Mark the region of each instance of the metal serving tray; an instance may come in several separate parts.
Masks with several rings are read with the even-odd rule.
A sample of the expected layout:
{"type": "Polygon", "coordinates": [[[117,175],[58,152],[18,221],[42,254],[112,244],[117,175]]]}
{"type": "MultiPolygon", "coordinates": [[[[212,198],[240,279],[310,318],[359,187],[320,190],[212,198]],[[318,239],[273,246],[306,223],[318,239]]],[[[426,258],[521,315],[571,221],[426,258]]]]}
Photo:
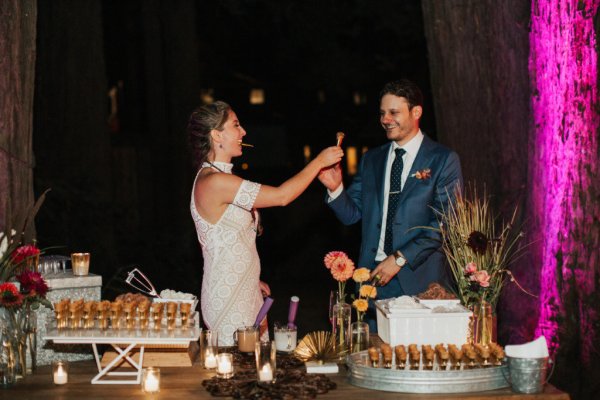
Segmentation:
{"type": "Polygon", "coordinates": [[[372,367],[368,365],[368,351],[363,351],[346,356],[346,362],[348,369],[348,380],[352,385],[377,390],[394,392],[417,393],[456,393],[475,392],[493,390],[508,387],[508,369],[506,365],[460,370],[441,370],[435,365],[433,370],[397,370],[395,364],[389,369],[372,367]]]}

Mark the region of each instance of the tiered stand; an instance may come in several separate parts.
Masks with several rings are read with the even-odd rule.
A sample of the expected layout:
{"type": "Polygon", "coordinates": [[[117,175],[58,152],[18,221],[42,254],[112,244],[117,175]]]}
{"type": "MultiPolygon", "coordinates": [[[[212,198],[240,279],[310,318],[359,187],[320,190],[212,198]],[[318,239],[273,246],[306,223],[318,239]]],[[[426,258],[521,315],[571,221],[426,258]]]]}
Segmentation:
{"type": "Polygon", "coordinates": [[[45,339],[53,341],[57,344],[92,344],[96,364],[99,372],[91,381],[92,384],[140,384],[143,363],[144,347],[152,345],[182,345],[187,346],[191,342],[196,341],[200,338],[201,329],[197,327],[190,327],[185,329],[178,329],[169,330],[165,328],[158,330],[101,330],[97,329],[81,330],[59,330],[53,329],[47,332],[45,339]],[[107,344],[113,347],[118,354],[113,360],[103,368],[97,346],[100,344],[107,344]],[[133,367],[134,371],[114,371],[119,364],[125,362],[133,367]],[[109,376],[135,377],[132,379],[103,379],[109,376]],[[137,362],[130,356],[139,347],[139,358],[137,362]]]}

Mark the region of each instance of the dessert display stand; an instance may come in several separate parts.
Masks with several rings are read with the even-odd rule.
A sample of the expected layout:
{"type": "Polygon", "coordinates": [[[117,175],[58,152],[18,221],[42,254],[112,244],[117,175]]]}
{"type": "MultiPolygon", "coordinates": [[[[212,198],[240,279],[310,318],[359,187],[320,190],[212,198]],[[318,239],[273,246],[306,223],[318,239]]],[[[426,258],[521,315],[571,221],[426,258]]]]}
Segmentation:
{"type": "Polygon", "coordinates": [[[197,327],[153,330],[128,330],[72,329],[59,330],[53,329],[47,332],[45,339],[51,340],[56,344],[92,344],[96,365],[99,373],[91,379],[91,384],[140,384],[142,371],[145,346],[160,345],[181,345],[188,346],[190,342],[196,341],[200,338],[201,329],[197,327]],[[111,345],[118,354],[115,358],[103,368],[97,346],[101,344],[111,345]],[[122,364],[130,365],[135,371],[114,371],[122,364]],[[139,356],[137,362],[130,356],[136,347],[139,347],[139,356]],[[133,379],[105,379],[112,376],[121,377],[133,377],[133,379]]]}

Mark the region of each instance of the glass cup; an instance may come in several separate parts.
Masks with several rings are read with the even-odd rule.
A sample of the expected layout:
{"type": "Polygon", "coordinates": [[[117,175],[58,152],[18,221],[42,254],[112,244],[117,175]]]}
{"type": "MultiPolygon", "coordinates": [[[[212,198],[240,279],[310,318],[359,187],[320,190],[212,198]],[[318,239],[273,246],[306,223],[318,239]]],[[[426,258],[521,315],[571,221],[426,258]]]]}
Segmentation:
{"type": "Polygon", "coordinates": [[[251,353],[255,351],[255,343],[259,341],[259,329],[253,326],[247,326],[239,328],[234,333],[234,340],[237,344],[239,351],[245,353],[251,353]]]}
{"type": "Polygon", "coordinates": [[[71,253],[71,261],[72,265],[73,275],[80,276],[84,276],[89,274],[90,253],[71,253]]]}
{"type": "Polygon", "coordinates": [[[148,367],[143,369],[142,374],[142,383],[141,381],[142,388],[143,393],[158,393],[160,390],[160,369],[155,367],[148,367]]]}
{"type": "Polygon", "coordinates": [[[230,353],[218,353],[217,356],[217,375],[219,378],[230,379],[234,374],[233,359],[233,355],[230,353]]]}
{"type": "Polygon", "coordinates": [[[293,352],[297,345],[297,327],[289,328],[288,326],[275,324],[274,327],[274,335],[276,347],[276,350],[281,352],[288,353],[293,352]]]}
{"type": "Polygon", "coordinates": [[[52,361],[53,381],[55,385],[65,385],[68,381],[68,373],[69,365],[67,361],[59,360],[52,361]]]}
{"type": "Polygon", "coordinates": [[[257,378],[259,382],[267,383],[271,383],[275,381],[276,361],[276,346],[274,341],[259,342],[259,341],[255,343],[255,354],[257,374],[257,378]]]}
{"type": "Polygon", "coordinates": [[[216,331],[208,330],[202,330],[200,338],[200,348],[201,362],[202,366],[206,369],[213,369],[217,368],[218,339],[218,335],[216,331]]]}

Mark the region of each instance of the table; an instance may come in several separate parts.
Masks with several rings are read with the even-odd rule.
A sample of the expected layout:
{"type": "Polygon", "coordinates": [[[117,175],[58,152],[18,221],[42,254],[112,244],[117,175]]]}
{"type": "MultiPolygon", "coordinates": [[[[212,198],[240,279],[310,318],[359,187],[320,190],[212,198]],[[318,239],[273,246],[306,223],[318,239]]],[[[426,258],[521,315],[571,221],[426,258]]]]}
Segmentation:
{"type": "MultiPolygon", "coordinates": [[[[161,392],[151,397],[141,392],[140,386],[124,385],[90,385],[90,377],[97,373],[95,363],[91,360],[70,363],[69,381],[67,385],[55,386],[52,382],[52,372],[49,366],[40,367],[37,371],[12,387],[0,391],[0,399],[12,400],[17,399],[40,400],[56,399],[67,400],[84,400],[107,399],[115,400],[136,399],[154,399],[158,400],[169,399],[179,400],[184,399],[203,399],[220,400],[210,396],[202,386],[202,380],[215,375],[201,367],[199,362],[188,368],[161,368],[161,392]]],[[[377,391],[355,387],[346,382],[346,368],[342,365],[339,373],[330,376],[337,383],[338,388],[326,394],[317,396],[316,400],[349,399],[347,400],[382,399],[399,400],[403,399],[416,400],[466,399],[471,400],[570,400],[569,395],[547,384],[543,393],[534,395],[523,395],[512,393],[509,388],[485,392],[439,395],[409,394],[377,391]]]]}
{"type": "Polygon", "coordinates": [[[190,342],[196,341],[200,338],[201,329],[197,327],[190,327],[185,329],[178,328],[171,330],[164,328],[157,330],[137,330],[133,331],[123,330],[101,330],[97,329],[87,330],[63,330],[59,331],[55,329],[48,331],[45,337],[46,340],[51,340],[56,344],[91,344],[93,349],[95,361],[98,372],[91,380],[91,384],[140,384],[143,364],[144,349],[145,345],[189,345],[190,342]],[[100,355],[97,348],[98,344],[107,344],[113,347],[117,353],[116,357],[104,367],[101,366],[100,355]],[[133,367],[134,371],[113,371],[123,360],[133,367]],[[106,380],[107,376],[131,376],[135,379],[106,380]],[[136,347],[139,347],[139,361],[135,362],[130,355],[136,347]]]}

